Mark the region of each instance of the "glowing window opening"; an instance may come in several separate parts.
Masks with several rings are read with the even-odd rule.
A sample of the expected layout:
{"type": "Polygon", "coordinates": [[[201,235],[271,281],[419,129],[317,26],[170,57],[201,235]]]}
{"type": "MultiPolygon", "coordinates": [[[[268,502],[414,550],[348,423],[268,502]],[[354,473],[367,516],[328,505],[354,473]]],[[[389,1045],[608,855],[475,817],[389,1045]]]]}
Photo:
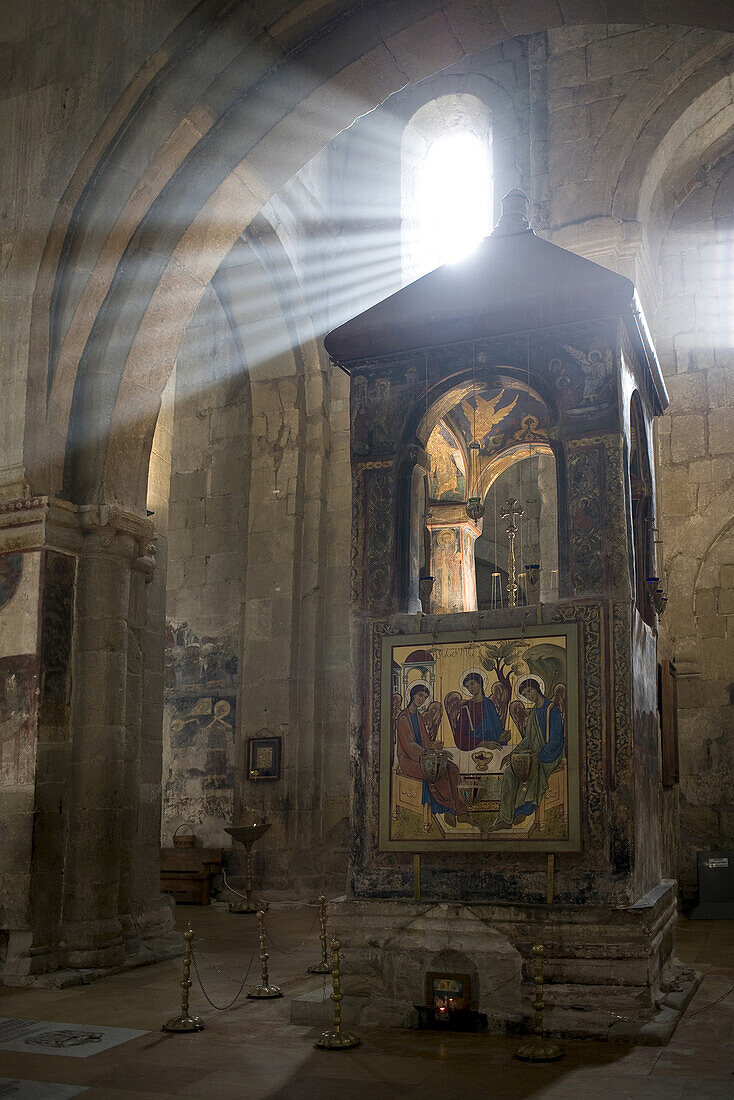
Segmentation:
{"type": "Polygon", "coordinates": [[[467,93],[438,97],[422,107],[406,126],[402,146],[403,275],[406,283],[445,263],[456,262],[469,255],[492,228],[491,132],[488,108],[476,97],[467,93]]]}

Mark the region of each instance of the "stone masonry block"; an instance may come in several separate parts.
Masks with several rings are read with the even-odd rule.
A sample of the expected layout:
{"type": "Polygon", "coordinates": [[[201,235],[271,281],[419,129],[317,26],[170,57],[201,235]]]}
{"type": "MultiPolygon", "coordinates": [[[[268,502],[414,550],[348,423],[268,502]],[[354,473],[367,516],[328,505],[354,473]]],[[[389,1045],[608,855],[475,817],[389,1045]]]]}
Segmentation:
{"type": "Polygon", "coordinates": [[[609,97],[611,98],[600,99],[589,104],[589,126],[591,135],[601,136],[605,131],[617,108],[622,101],[622,97],[609,97]]]}
{"type": "Polygon", "coordinates": [[[707,386],[708,406],[712,408],[725,407],[732,403],[729,399],[729,388],[727,384],[730,371],[724,368],[712,366],[706,373],[707,386]]]}
{"type": "MultiPolygon", "coordinates": [[[[719,590],[717,605],[719,616],[734,615],[734,587],[727,587],[719,590]]],[[[731,676],[734,681],[734,669],[731,676]]]]}
{"type": "Polygon", "coordinates": [[[560,54],[574,47],[584,46],[588,43],[605,37],[606,33],[605,20],[598,25],[565,26],[560,28],[552,28],[548,30],[548,46],[553,54],[560,54]]]}
{"type": "Polygon", "coordinates": [[[707,408],[706,375],[702,372],[694,372],[690,371],[684,374],[671,376],[666,382],[671,402],[671,406],[673,413],[680,411],[685,412],[707,408]]]}
{"type": "Polygon", "coordinates": [[[676,333],[676,343],[678,344],[677,334],[686,334],[689,338],[687,342],[689,347],[691,346],[690,338],[694,323],[694,310],[695,300],[693,294],[668,295],[661,301],[656,318],[657,324],[665,331],[676,333]]]}
{"type": "Polygon", "coordinates": [[[725,454],[734,452],[734,409],[724,408],[720,409],[712,409],[709,414],[709,450],[711,454],[725,454]]]}
{"type": "Polygon", "coordinates": [[[689,478],[687,471],[678,467],[664,468],[661,472],[661,494],[663,509],[668,515],[688,515],[695,496],[695,490],[689,478]]]}
{"type": "Polygon", "coordinates": [[[576,86],[584,84],[587,78],[586,59],[586,48],[582,46],[565,51],[561,54],[551,56],[548,65],[548,90],[551,91],[556,89],[576,86]]]}
{"type": "Polygon", "coordinates": [[[226,455],[215,455],[211,466],[211,496],[223,496],[242,489],[244,477],[244,464],[240,458],[228,454],[226,455]]]}
{"type": "Polygon", "coordinates": [[[645,69],[665,48],[675,35],[669,28],[656,27],[649,29],[642,29],[606,38],[589,44],[586,48],[589,78],[594,79],[645,69]]]}
{"type": "Polygon", "coordinates": [[[171,479],[171,493],[170,498],[171,502],[190,500],[194,498],[202,498],[207,495],[208,487],[208,473],[204,469],[193,472],[185,473],[173,473],[171,479]]]}
{"type": "Polygon", "coordinates": [[[674,463],[686,462],[693,458],[703,456],[706,452],[705,421],[703,415],[690,414],[671,416],[671,456],[674,463]]]}
{"type": "Polygon", "coordinates": [[[588,108],[584,105],[574,106],[552,112],[549,119],[551,136],[555,141],[566,142],[575,141],[587,137],[589,133],[589,119],[588,108]]]}
{"type": "Polygon", "coordinates": [[[712,462],[708,459],[702,459],[691,462],[688,468],[688,475],[691,481],[703,485],[707,485],[711,483],[712,479],[712,462]]]}
{"type": "Polygon", "coordinates": [[[238,494],[227,494],[208,498],[205,503],[205,521],[206,525],[217,528],[231,524],[237,520],[241,511],[244,512],[244,503],[238,494]]]}
{"type": "Polygon", "coordinates": [[[731,457],[716,457],[711,460],[712,477],[712,481],[720,487],[732,477],[733,461],[731,457]]]}

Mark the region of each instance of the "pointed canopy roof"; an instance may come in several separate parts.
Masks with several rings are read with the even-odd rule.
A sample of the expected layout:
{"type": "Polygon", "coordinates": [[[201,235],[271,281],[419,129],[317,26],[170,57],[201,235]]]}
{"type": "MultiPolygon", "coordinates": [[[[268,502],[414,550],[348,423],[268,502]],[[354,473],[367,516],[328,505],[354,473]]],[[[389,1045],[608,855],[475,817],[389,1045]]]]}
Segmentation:
{"type": "Polygon", "coordinates": [[[327,334],[324,344],[331,357],[341,364],[423,348],[543,328],[549,326],[630,314],[635,292],[632,281],[536,236],[528,222],[528,200],[524,193],[514,189],[502,201],[502,215],[494,231],[467,260],[439,267],[327,334]]]}

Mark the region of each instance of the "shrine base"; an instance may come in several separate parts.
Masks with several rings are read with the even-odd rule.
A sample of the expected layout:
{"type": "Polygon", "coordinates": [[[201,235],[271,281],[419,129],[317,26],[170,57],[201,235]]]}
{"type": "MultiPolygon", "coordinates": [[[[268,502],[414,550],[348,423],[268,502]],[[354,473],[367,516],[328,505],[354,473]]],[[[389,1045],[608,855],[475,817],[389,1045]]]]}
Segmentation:
{"type": "MultiPolygon", "coordinates": [[[[667,1043],[700,980],[698,974],[675,961],[676,883],[666,880],[632,906],[622,908],[595,906],[488,904],[401,900],[362,899],[331,903],[327,921],[343,943],[343,1018],[351,1024],[409,1027],[419,1024],[416,1006],[427,1004],[427,973],[469,975],[471,1009],[487,1016],[490,1033],[522,1030],[530,1022],[534,995],[532,945],[539,943],[545,948],[545,1022],[548,1033],[562,1038],[590,1037],[653,1043],[667,1043]]],[[[315,1023],[324,1000],[307,996],[293,1002],[293,1022],[315,1023]]]]}

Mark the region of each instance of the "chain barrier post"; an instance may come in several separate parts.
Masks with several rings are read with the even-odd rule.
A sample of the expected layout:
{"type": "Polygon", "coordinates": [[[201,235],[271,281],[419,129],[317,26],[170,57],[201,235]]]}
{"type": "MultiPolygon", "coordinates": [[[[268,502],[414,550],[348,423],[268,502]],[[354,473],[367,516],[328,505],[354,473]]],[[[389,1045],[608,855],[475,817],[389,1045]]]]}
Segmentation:
{"type": "Polygon", "coordinates": [[[535,1012],[534,1029],[535,1037],[524,1044],[516,1053],[516,1057],[523,1060],[533,1062],[545,1062],[557,1060],[563,1057],[565,1052],[555,1043],[549,1039],[544,1037],[544,1026],[543,1013],[544,1009],[543,988],[544,980],[543,969],[544,949],[542,944],[535,944],[532,949],[535,961],[534,981],[535,985],[535,1000],[533,1004],[535,1012]]]}
{"type": "Polygon", "coordinates": [[[326,916],[325,910],[326,900],[325,895],[320,895],[318,900],[319,904],[319,915],[321,950],[321,958],[320,962],[308,966],[307,973],[320,974],[327,974],[331,972],[331,965],[328,960],[327,943],[326,916]]]}
{"type": "Polygon", "coordinates": [[[330,996],[334,1006],[333,1011],[333,1030],[326,1030],[314,1044],[316,1048],[326,1050],[342,1050],[352,1048],[360,1045],[360,1039],[351,1033],[341,1031],[341,1010],[340,1003],[342,999],[340,980],[340,957],[339,952],[341,944],[335,933],[331,943],[332,957],[332,981],[333,991],[330,996]]]}
{"type": "Polygon", "coordinates": [[[276,998],[283,996],[281,988],[269,985],[268,962],[268,954],[266,949],[265,930],[265,913],[261,908],[257,913],[259,928],[260,957],[262,976],[261,984],[248,992],[247,997],[253,999],[276,998]]]}
{"type": "Polygon", "coordinates": [[[169,1020],[163,1025],[162,1030],[175,1033],[185,1033],[201,1031],[205,1026],[199,1017],[191,1016],[189,1012],[189,993],[192,983],[190,977],[192,953],[192,943],[194,936],[190,923],[184,934],[183,975],[180,984],[182,992],[181,997],[181,1014],[169,1020]]]}

